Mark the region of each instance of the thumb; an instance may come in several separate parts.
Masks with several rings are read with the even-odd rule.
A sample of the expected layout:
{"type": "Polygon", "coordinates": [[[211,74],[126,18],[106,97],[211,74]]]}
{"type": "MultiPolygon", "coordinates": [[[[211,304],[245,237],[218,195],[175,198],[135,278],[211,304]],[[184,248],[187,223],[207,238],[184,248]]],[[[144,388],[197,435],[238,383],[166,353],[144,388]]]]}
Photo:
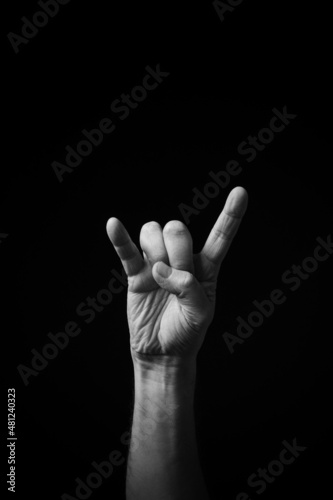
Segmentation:
{"type": "Polygon", "coordinates": [[[202,288],[194,275],[187,271],[178,270],[167,265],[163,262],[160,261],[155,263],[152,269],[153,277],[159,286],[171,293],[176,295],[181,305],[189,312],[193,313],[202,311],[205,307],[207,299],[202,288]]]}

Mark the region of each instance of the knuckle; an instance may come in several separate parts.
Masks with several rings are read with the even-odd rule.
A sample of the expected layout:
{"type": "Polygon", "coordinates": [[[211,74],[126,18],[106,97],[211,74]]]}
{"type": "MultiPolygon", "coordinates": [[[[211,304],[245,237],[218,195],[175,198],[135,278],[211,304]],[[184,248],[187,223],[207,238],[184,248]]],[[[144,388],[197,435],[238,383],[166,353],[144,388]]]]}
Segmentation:
{"type": "Polygon", "coordinates": [[[226,240],[232,240],[234,237],[238,229],[238,225],[233,218],[229,218],[224,221],[224,224],[220,227],[215,229],[215,233],[218,238],[226,240]]]}
{"type": "Polygon", "coordinates": [[[238,210],[231,208],[227,209],[229,210],[224,209],[224,213],[229,217],[233,218],[234,219],[242,219],[242,217],[238,210]]]}
{"type": "Polygon", "coordinates": [[[192,286],[194,284],[195,280],[195,279],[194,275],[189,272],[185,271],[184,270],[183,279],[183,286],[184,288],[188,288],[192,286]]]}
{"type": "Polygon", "coordinates": [[[217,238],[219,239],[230,240],[232,239],[232,235],[227,231],[223,229],[216,229],[215,232],[217,238]]]}

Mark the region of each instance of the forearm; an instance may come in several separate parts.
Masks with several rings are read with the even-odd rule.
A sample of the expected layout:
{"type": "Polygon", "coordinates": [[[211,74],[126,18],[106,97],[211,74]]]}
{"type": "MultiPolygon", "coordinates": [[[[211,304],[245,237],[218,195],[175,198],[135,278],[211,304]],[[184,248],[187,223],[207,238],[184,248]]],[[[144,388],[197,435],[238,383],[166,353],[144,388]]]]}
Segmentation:
{"type": "Polygon", "coordinates": [[[200,466],[196,442],[193,402],[194,398],[196,367],[195,361],[183,363],[173,362],[167,357],[161,357],[163,362],[153,364],[133,358],[135,379],[135,397],[131,441],[128,460],[126,486],[127,500],[186,500],[209,500],[208,494],[204,482],[200,466]]]}

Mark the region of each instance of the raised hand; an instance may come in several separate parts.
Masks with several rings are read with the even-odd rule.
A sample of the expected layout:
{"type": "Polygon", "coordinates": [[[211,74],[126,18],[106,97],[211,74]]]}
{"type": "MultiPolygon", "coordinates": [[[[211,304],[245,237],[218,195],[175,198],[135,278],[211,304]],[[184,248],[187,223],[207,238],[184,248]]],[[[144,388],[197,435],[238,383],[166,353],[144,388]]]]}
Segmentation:
{"type": "Polygon", "coordinates": [[[211,231],[201,252],[193,255],[191,236],[185,224],[179,221],[169,221],[163,229],[157,222],[149,222],[142,227],[140,235],[140,244],[143,256],[131,239],[123,224],[116,218],[110,218],[107,223],[107,232],[128,276],[128,290],[127,311],[130,334],[130,344],[132,356],[154,361],[162,355],[183,358],[195,358],[203,342],[207,329],[213,318],[215,306],[215,292],[218,275],[221,264],[226,255],[246,210],[248,197],[243,187],[236,187],[230,192],[224,207],[211,231]]]}

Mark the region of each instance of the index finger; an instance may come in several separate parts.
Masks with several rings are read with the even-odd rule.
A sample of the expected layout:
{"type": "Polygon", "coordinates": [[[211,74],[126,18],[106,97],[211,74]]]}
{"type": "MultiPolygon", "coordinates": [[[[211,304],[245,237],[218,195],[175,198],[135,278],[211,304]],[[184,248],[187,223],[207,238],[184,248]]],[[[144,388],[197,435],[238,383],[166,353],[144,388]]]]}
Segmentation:
{"type": "Polygon", "coordinates": [[[116,218],[113,217],[108,220],[106,229],[109,237],[121,261],[125,271],[128,277],[138,274],[144,265],[144,261],[137,247],[133,242],[123,224],[116,218]]]}
{"type": "Polygon", "coordinates": [[[224,207],[221,213],[211,231],[201,252],[202,255],[219,268],[228,251],[234,237],[239,227],[246,210],[248,201],[248,196],[246,190],[239,186],[233,189],[229,194],[224,207]]]}

